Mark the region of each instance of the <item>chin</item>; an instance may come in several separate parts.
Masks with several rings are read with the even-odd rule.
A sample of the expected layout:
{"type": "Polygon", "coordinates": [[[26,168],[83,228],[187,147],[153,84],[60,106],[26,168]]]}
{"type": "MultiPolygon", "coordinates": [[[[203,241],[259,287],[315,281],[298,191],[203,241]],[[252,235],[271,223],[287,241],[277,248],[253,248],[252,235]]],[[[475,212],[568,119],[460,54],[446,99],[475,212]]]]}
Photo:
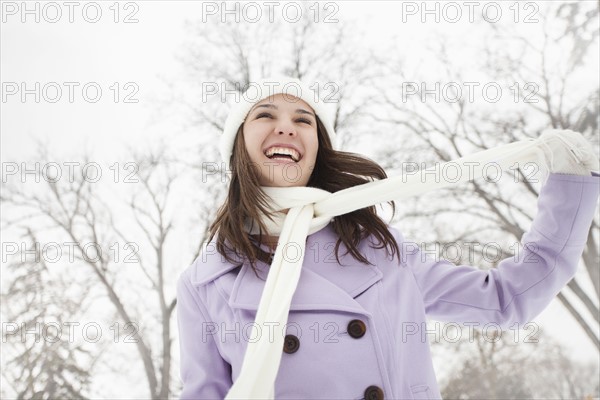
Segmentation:
{"type": "Polygon", "coordinates": [[[260,181],[262,186],[271,187],[302,187],[307,185],[308,181],[304,175],[304,177],[300,176],[299,178],[305,178],[296,180],[288,179],[284,176],[284,170],[280,168],[276,168],[273,172],[271,177],[268,172],[263,173],[260,181]]]}
{"type": "Polygon", "coordinates": [[[306,186],[306,183],[302,182],[298,182],[280,181],[271,181],[265,184],[262,184],[262,186],[269,187],[302,187],[306,186]]]}

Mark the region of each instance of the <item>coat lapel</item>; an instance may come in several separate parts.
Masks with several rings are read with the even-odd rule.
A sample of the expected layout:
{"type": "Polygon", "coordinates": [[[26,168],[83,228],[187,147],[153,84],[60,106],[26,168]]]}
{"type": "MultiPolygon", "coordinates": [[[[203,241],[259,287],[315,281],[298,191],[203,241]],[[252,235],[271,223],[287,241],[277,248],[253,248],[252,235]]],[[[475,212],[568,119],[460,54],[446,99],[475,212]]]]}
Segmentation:
{"type": "MultiPolygon", "coordinates": [[[[332,226],[328,225],[321,230],[307,237],[306,248],[306,253],[298,287],[292,298],[290,311],[311,310],[333,310],[368,314],[355,298],[381,279],[383,274],[374,266],[361,263],[349,254],[344,254],[346,249],[342,243],[340,247],[340,265],[336,261],[334,251],[336,239],[332,226]]],[[[269,267],[259,261],[257,266],[259,277],[254,273],[249,264],[244,264],[235,280],[229,301],[229,305],[233,308],[257,311],[269,267]]],[[[360,252],[371,260],[372,249],[365,245],[360,252]]]]}

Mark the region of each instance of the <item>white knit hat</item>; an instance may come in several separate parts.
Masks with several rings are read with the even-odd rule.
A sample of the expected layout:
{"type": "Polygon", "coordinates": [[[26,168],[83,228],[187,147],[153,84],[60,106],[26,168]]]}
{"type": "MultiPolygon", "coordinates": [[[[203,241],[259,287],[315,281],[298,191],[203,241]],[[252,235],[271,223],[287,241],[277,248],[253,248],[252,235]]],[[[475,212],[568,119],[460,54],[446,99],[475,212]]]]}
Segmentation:
{"type": "Polygon", "coordinates": [[[331,141],[332,145],[335,149],[335,134],[333,126],[333,115],[331,104],[324,101],[317,95],[318,92],[313,91],[299,80],[291,77],[274,77],[254,82],[250,82],[247,89],[242,95],[237,103],[233,105],[226,120],[220,142],[219,149],[222,159],[225,163],[229,164],[233,149],[233,146],[237,132],[240,126],[244,121],[248,113],[255,104],[264,99],[276,94],[286,94],[287,96],[299,98],[307,103],[315,112],[323,124],[331,141]]]}

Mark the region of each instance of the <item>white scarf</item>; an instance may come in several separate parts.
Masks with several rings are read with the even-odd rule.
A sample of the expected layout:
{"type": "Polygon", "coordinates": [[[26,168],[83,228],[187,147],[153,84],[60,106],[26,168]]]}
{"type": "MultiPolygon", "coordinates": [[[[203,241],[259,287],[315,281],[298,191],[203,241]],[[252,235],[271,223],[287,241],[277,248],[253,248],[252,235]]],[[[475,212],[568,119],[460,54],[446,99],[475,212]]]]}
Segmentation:
{"type": "MultiPolygon", "coordinates": [[[[327,226],[332,218],[369,206],[413,196],[435,189],[454,185],[484,176],[487,167],[492,163],[497,164],[497,169],[505,171],[517,164],[522,167],[526,162],[537,162],[545,166],[545,171],[552,171],[552,158],[549,166],[542,146],[549,147],[546,139],[528,139],[493,148],[441,164],[441,169],[429,168],[428,172],[407,176],[401,175],[356,186],[332,193],[317,188],[301,187],[282,188],[278,187],[261,187],[270,199],[272,208],[277,211],[289,209],[288,213],[278,212],[274,222],[267,218],[262,218],[270,235],[279,236],[278,244],[260,301],[251,337],[259,339],[248,343],[240,373],[227,395],[226,399],[274,399],[274,385],[282,355],[285,335],[284,328],[287,323],[291,300],[299,281],[307,236],[327,226]],[[453,168],[458,166],[461,174],[450,182],[442,180],[435,171],[439,171],[451,164],[453,168]],[[274,335],[260,335],[255,328],[265,326],[265,322],[275,323],[274,335]]],[[[247,231],[252,234],[259,233],[257,227],[250,229],[247,224],[247,231]]]]}

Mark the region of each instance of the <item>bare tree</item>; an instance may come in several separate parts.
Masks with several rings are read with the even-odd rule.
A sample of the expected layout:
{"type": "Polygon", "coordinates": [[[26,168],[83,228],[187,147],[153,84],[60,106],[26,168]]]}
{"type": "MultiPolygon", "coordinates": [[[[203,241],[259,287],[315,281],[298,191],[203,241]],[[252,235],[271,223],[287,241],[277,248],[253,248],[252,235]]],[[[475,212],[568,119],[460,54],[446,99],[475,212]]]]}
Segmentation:
{"type": "MultiPolygon", "coordinates": [[[[129,216],[126,220],[134,223],[123,223],[122,215],[117,212],[118,204],[113,197],[102,190],[85,176],[75,174],[73,181],[65,180],[41,179],[44,190],[30,190],[24,185],[5,185],[2,196],[3,204],[25,215],[4,222],[8,228],[27,233],[31,236],[43,226],[52,228],[54,238],[63,238],[74,245],[76,263],[72,264],[61,260],[63,273],[72,280],[71,285],[77,283],[75,277],[84,271],[95,287],[103,290],[103,299],[108,299],[114,308],[118,321],[134,328],[131,334],[147,380],[148,390],[151,398],[167,398],[171,390],[171,356],[173,336],[170,327],[176,301],[173,295],[168,296],[167,292],[173,273],[179,267],[168,263],[166,242],[173,226],[168,206],[173,196],[173,185],[177,176],[171,161],[162,152],[139,157],[130,166],[135,168],[137,173],[131,182],[137,182],[129,204],[129,216]],[[144,303],[130,296],[132,286],[136,287],[134,292],[149,293],[144,303]],[[125,276],[131,272],[131,264],[122,264],[126,257],[136,262],[135,279],[125,276]],[[99,250],[91,257],[85,246],[90,242],[99,250]],[[152,337],[157,334],[162,338],[157,344],[152,337]],[[125,250],[125,258],[114,252],[125,250]],[[144,329],[139,329],[139,323],[148,324],[144,329]]],[[[60,309],[72,303],[77,304],[86,300],[90,293],[80,292],[81,298],[68,297],[66,293],[50,298],[33,297],[35,307],[45,307],[49,304],[60,309]]],[[[20,299],[15,280],[4,295],[8,299],[6,307],[13,307],[20,299]]],[[[55,375],[39,376],[42,383],[68,387],[67,383],[55,379],[55,375]]],[[[16,380],[15,385],[27,387],[28,382],[16,380]]],[[[43,164],[51,158],[42,155],[38,160],[43,164]]],[[[30,290],[35,294],[35,287],[29,286],[22,291],[30,290]]],[[[74,365],[76,358],[69,360],[74,365]]]]}
{"type": "Polygon", "coordinates": [[[599,370],[594,365],[570,357],[564,348],[539,331],[533,336],[521,333],[519,338],[517,331],[488,331],[484,333],[475,329],[471,338],[464,337],[452,347],[453,356],[460,360],[453,368],[442,389],[443,398],[462,399],[547,398],[578,399],[597,397],[599,392],[597,375],[599,370]],[[527,336],[526,343],[518,343],[524,340],[527,336]]]}
{"type": "Polygon", "coordinates": [[[342,21],[331,23],[315,23],[311,4],[303,3],[302,18],[296,22],[287,22],[277,18],[273,22],[259,24],[211,19],[205,22],[189,21],[187,25],[190,33],[190,38],[185,55],[181,55],[181,60],[187,67],[188,74],[182,84],[183,90],[195,94],[190,98],[180,95],[181,106],[189,112],[191,130],[200,133],[199,148],[195,151],[202,161],[217,160],[214,142],[222,130],[229,105],[239,101],[239,96],[251,83],[270,76],[283,74],[319,84],[311,88],[330,105],[335,115],[334,126],[340,137],[339,144],[345,148],[356,136],[356,123],[364,119],[368,109],[359,107],[375,94],[368,89],[381,73],[376,56],[371,48],[359,46],[360,28],[342,21]],[[215,95],[212,90],[219,90],[215,95]]]}
{"type": "MultiPolygon", "coordinates": [[[[586,67],[579,52],[597,55],[597,41],[583,43],[556,31],[556,26],[561,24],[560,12],[551,7],[542,14],[542,44],[538,45],[524,35],[509,30],[498,32],[498,28],[490,25],[497,43],[494,47],[487,41],[482,61],[492,75],[490,79],[502,85],[504,89],[519,96],[518,107],[494,104],[490,107],[474,107],[464,95],[457,101],[422,101],[422,88],[417,88],[418,94],[407,101],[400,101],[397,95],[407,88],[396,86],[382,91],[390,117],[383,121],[406,133],[410,139],[402,142],[402,148],[388,147],[387,153],[380,155],[391,168],[398,168],[398,157],[391,158],[391,154],[406,154],[404,161],[444,162],[501,144],[536,136],[545,128],[573,129],[581,132],[593,143],[598,143],[598,89],[591,87],[588,91],[570,82],[586,67]],[[551,56],[560,52],[570,57],[561,57],[562,65],[551,64],[551,56]],[[514,83],[532,83],[528,90],[514,90],[514,83]],[[528,54],[531,59],[525,62],[522,54],[528,54]]],[[[415,201],[402,216],[404,225],[411,219],[415,224],[435,217],[437,223],[460,219],[464,224],[447,223],[431,241],[462,243],[468,241],[482,243],[496,241],[502,244],[502,256],[507,257],[515,253],[510,244],[520,239],[533,218],[535,201],[539,193],[534,182],[540,182],[539,166],[533,165],[517,166],[504,174],[502,179],[480,179],[435,193],[445,201],[415,201]]],[[[579,276],[568,282],[568,288],[575,296],[576,300],[572,300],[560,292],[558,298],[585,332],[595,347],[600,349],[600,340],[596,333],[600,312],[597,305],[600,292],[600,281],[598,267],[599,222],[597,216],[592,223],[582,261],[595,290],[593,294],[585,291],[579,276]],[[583,311],[577,304],[583,304],[583,311]]],[[[434,52],[445,69],[445,77],[450,82],[467,82],[460,69],[454,66],[454,60],[448,56],[443,39],[434,52]]],[[[480,267],[489,268],[496,265],[480,259],[480,267]]],[[[584,13],[583,7],[573,7],[572,12],[584,13]]],[[[580,19],[569,14],[569,21],[580,19]]],[[[585,14],[593,18],[593,11],[585,14]]],[[[400,78],[409,79],[400,73],[400,78]]]]}
{"type": "Polygon", "coordinates": [[[34,249],[34,254],[19,251],[16,261],[8,265],[6,272],[14,274],[6,293],[2,295],[3,311],[5,318],[3,324],[3,357],[6,365],[2,370],[3,379],[11,388],[19,399],[30,398],[38,399],[53,398],[87,398],[94,365],[101,352],[85,343],[78,343],[73,340],[69,331],[64,330],[86,311],[85,302],[73,299],[64,299],[58,304],[52,300],[67,290],[74,290],[85,293],[90,289],[84,285],[74,288],[72,282],[66,282],[62,276],[55,273],[45,260],[39,248],[34,245],[38,242],[34,232],[28,231],[26,237],[29,241],[26,248],[34,249]],[[91,368],[82,367],[89,364],[91,368]]]}

